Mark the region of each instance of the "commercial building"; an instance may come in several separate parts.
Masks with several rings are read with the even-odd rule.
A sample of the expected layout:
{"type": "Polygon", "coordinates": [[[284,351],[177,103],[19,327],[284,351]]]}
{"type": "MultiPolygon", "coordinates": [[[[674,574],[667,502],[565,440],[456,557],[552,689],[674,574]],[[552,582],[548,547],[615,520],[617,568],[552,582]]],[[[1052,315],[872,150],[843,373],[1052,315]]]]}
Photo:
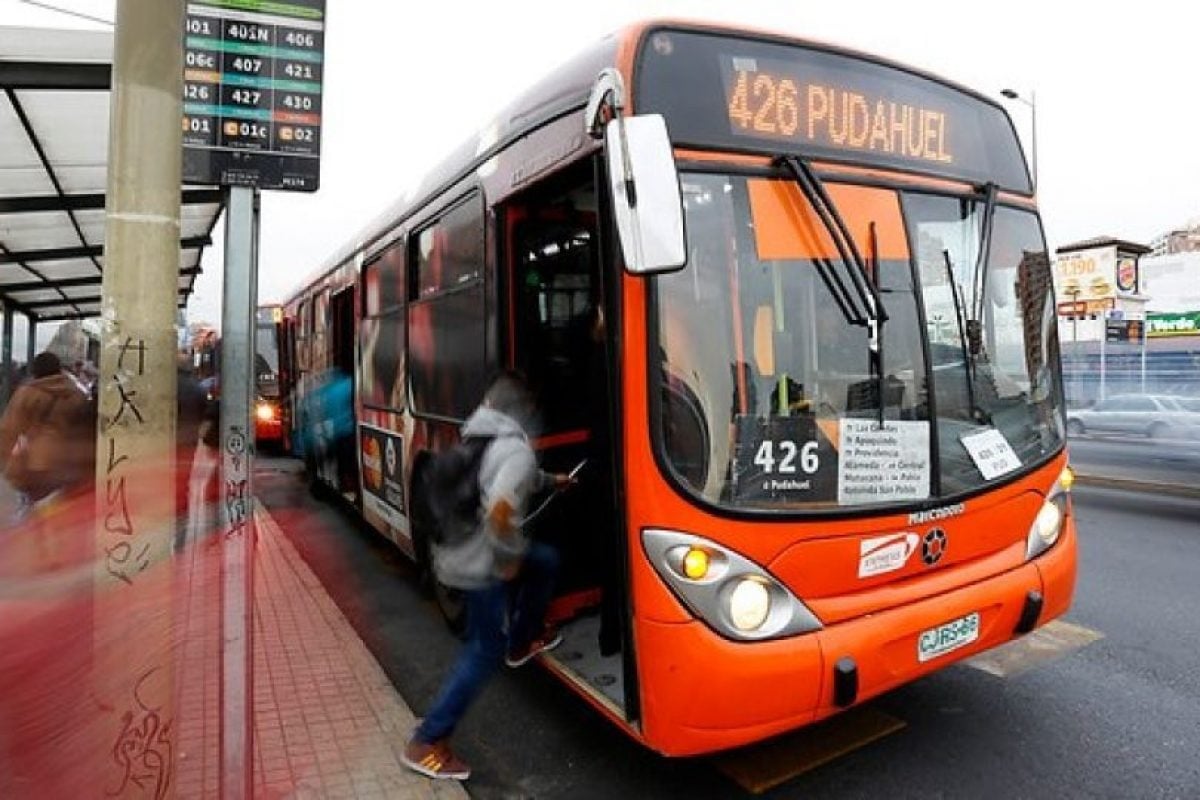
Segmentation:
{"type": "Polygon", "coordinates": [[[1088,405],[1102,397],[1117,393],[1136,392],[1200,395],[1200,251],[1186,251],[1151,257],[1151,247],[1110,237],[1099,237],[1057,248],[1053,272],[1068,403],[1073,406],[1088,405]]]}

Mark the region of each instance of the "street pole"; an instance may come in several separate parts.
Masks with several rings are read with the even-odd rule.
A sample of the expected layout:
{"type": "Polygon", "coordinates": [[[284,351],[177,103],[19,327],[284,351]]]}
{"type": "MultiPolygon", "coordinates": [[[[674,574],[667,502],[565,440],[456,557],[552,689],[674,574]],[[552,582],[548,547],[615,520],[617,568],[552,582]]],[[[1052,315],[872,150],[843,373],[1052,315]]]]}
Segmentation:
{"type": "Polygon", "coordinates": [[[223,292],[220,419],[222,456],[220,529],[222,533],[222,558],[221,783],[223,800],[252,797],[253,793],[252,659],[253,655],[252,600],[255,528],[252,486],[254,433],[251,417],[254,383],[255,307],[257,296],[257,271],[259,194],[257,188],[231,187],[227,194],[225,261],[223,292]]]}
{"type": "Polygon", "coordinates": [[[1006,98],[1019,101],[1029,107],[1031,111],[1031,165],[1033,189],[1036,193],[1038,185],[1037,156],[1037,123],[1036,90],[1030,90],[1030,98],[1026,99],[1019,93],[1012,89],[1002,89],[1000,93],[1006,98]]]}
{"type": "Polygon", "coordinates": [[[1037,144],[1037,117],[1036,90],[1031,89],[1029,103],[1031,110],[1031,149],[1034,192],[1036,192],[1039,184],[1038,171],[1037,144]]]}
{"type": "Polygon", "coordinates": [[[37,323],[34,317],[28,315],[26,350],[26,363],[28,369],[37,353],[36,348],[36,339],[37,323]]]}
{"type": "Polygon", "coordinates": [[[1140,385],[1142,394],[1146,394],[1146,363],[1147,335],[1146,324],[1143,320],[1141,331],[1140,385]]]}
{"type": "Polygon", "coordinates": [[[0,322],[0,409],[5,408],[15,388],[13,381],[12,358],[12,344],[14,323],[13,310],[7,303],[0,301],[0,309],[2,309],[2,322],[0,322]]]}
{"type": "Polygon", "coordinates": [[[1102,401],[1106,399],[1106,353],[1107,331],[1107,317],[1105,312],[1101,317],[1100,350],[1100,381],[1099,400],[1102,401]]]}
{"type": "Polygon", "coordinates": [[[176,334],[175,325],[179,272],[183,2],[179,0],[117,0],[112,79],[102,292],[99,410],[97,442],[92,706],[99,711],[98,762],[79,766],[87,771],[81,794],[124,797],[165,796],[174,789],[177,749],[172,658],[172,544],[175,521],[176,334]]]}

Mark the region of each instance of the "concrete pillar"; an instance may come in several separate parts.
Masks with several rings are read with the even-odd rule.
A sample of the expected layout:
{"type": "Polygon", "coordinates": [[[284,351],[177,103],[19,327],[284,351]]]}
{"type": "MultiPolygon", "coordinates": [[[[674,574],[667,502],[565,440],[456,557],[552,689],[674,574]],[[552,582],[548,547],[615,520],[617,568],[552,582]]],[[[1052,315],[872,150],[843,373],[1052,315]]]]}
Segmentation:
{"type": "Polygon", "coordinates": [[[179,0],[118,0],[113,64],[104,269],[102,286],[99,412],[96,483],[96,562],[94,587],[93,690],[100,713],[95,742],[109,756],[94,765],[94,792],[111,797],[171,797],[178,783],[172,775],[180,746],[173,698],[172,633],[172,549],[175,518],[176,339],[175,316],[179,259],[184,4],[179,0]]]}

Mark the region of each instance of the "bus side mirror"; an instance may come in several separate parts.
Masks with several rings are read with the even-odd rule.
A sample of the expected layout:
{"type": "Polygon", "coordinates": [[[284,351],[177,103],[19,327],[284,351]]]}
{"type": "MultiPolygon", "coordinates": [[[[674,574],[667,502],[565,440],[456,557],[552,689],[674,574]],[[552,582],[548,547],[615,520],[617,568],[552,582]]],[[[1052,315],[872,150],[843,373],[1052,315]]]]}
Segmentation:
{"type": "Polygon", "coordinates": [[[679,180],[664,118],[659,114],[612,118],[605,126],[607,165],[614,211],[626,269],[630,274],[647,275],[677,270],[686,264],[683,212],[679,180]]]}

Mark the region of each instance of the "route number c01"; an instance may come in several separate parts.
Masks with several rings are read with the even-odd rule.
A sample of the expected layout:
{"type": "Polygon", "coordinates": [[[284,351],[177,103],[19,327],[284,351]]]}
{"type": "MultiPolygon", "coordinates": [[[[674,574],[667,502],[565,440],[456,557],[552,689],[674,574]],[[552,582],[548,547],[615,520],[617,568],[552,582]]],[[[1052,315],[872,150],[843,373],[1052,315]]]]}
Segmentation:
{"type": "Polygon", "coordinates": [[[754,457],[754,463],[762,468],[764,473],[795,474],[799,471],[805,474],[814,474],[819,468],[818,441],[809,441],[799,445],[790,439],[777,442],[768,439],[762,442],[754,457]],[[778,447],[778,456],[775,454],[778,447]]]}

